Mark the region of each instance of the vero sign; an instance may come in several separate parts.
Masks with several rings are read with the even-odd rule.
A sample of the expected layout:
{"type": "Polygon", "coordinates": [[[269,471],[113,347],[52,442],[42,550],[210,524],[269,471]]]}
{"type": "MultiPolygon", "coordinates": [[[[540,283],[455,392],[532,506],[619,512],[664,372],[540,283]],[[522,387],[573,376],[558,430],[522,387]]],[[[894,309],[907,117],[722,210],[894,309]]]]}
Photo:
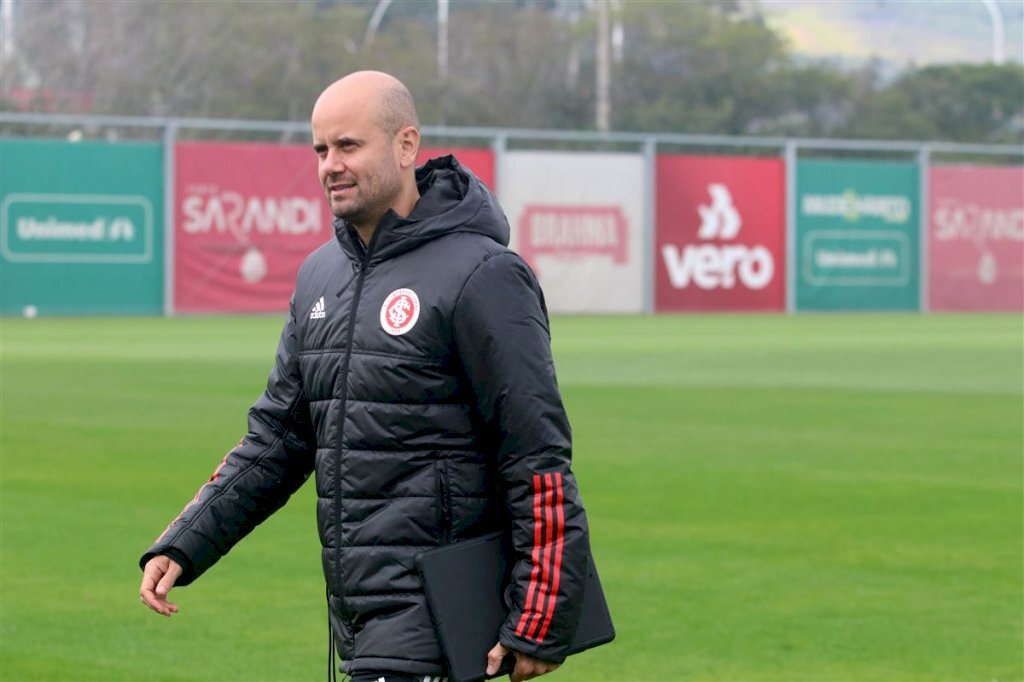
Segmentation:
{"type": "Polygon", "coordinates": [[[656,281],[655,302],[657,311],[768,310],[783,310],[785,301],[784,220],[784,168],[782,160],[713,156],[659,155],[657,162],[656,281]]]}

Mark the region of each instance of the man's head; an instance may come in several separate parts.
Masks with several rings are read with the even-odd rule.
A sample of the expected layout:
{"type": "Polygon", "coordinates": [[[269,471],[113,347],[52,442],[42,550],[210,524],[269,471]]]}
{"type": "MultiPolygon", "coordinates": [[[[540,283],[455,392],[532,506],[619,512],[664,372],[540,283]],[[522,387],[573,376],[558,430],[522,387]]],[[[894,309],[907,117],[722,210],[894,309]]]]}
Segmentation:
{"type": "Polygon", "coordinates": [[[409,215],[418,197],[414,176],[415,162],[419,144],[418,119],[411,94],[401,82],[388,74],[372,71],[364,71],[351,74],[333,83],[320,96],[313,107],[311,123],[314,149],[318,156],[319,178],[333,213],[353,224],[366,241],[383,215],[391,208],[401,215],[409,215]]]}

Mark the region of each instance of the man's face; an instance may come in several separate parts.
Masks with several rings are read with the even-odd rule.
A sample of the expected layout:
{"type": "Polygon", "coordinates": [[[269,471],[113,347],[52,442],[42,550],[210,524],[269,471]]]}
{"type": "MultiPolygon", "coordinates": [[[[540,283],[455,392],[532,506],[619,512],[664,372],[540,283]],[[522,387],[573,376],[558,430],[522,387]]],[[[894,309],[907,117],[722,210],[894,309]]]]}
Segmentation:
{"type": "Polygon", "coordinates": [[[386,211],[393,206],[401,191],[401,177],[399,161],[396,153],[395,136],[384,131],[378,124],[372,104],[364,101],[328,102],[313,111],[312,126],[314,149],[318,156],[318,175],[333,214],[350,222],[358,228],[373,228],[386,211]]]}

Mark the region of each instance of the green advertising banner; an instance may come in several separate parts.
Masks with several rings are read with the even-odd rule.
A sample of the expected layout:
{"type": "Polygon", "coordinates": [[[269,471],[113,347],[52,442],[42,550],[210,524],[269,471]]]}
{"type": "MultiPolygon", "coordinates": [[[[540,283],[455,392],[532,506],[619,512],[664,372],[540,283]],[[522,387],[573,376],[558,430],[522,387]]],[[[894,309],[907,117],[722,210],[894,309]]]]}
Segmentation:
{"type": "Polygon", "coordinates": [[[0,314],[9,315],[127,314],[160,314],[163,309],[163,152],[160,144],[43,141],[2,139],[0,149],[0,314]]]}
{"type": "Polygon", "coordinates": [[[797,310],[915,310],[919,308],[919,171],[915,164],[887,162],[804,160],[798,162],[796,171],[795,298],[797,310]]]}

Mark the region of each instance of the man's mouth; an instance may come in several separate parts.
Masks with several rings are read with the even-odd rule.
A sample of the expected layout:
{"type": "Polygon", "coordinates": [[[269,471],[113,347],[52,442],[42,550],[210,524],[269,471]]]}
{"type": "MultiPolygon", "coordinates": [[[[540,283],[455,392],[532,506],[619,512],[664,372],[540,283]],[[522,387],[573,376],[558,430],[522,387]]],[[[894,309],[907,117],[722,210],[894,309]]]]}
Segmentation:
{"type": "Polygon", "coordinates": [[[355,187],[355,183],[345,182],[336,182],[329,185],[329,190],[331,194],[342,193],[355,187]]]}

